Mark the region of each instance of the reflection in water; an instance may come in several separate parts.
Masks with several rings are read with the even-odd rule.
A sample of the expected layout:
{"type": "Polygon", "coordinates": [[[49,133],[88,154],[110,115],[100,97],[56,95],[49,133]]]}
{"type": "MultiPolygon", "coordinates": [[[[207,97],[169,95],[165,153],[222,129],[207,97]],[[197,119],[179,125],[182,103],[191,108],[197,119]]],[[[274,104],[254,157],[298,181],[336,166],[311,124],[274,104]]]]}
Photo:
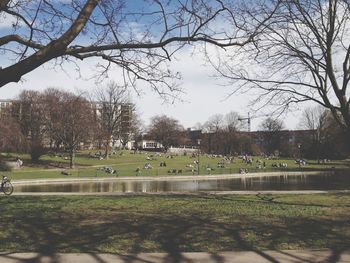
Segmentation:
{"type": "Polygon", "coordinates": [[[100,182],[91,182],[67,184],[29,185],[15,186],[15,192],[185,192],[208,191],[224,191],[247,190],[343,190],[350,189],[350,175],[345,173],[339,173],[335,174],[305,175],[291,175],[248,177],[228,179],[206,180],[165,181],[122,181],[100,182]]]}

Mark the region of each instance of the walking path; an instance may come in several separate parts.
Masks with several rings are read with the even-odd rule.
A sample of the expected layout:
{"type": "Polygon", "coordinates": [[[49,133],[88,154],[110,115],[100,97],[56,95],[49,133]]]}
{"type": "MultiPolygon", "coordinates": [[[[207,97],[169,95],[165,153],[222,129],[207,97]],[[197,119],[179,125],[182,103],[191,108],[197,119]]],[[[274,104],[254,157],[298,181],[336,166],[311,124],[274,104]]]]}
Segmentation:
{"type": "Polygon", "coordinates": [[[64,254],[60,253],[54,254],[28,253],[0,253],[0,263],[67,263],[71,262],[78,263],[223,263],[230,262],[250,263],[254,262],[256,263],[281,262],[290,263],[305,262],[312,263],[327,262],[331,263],[340,262],[350,262],[350,250],[344,251],[326,250],[302,250],[298,251],[294,250],[274,251],[251,251],[229,252],[222,252],[214,254],[210,253],[202,252],[176,253],[172,254],[162,253],[143,253],[136,255],[125,256],[116,254],[74,253],[70,253],[64,254]]]}

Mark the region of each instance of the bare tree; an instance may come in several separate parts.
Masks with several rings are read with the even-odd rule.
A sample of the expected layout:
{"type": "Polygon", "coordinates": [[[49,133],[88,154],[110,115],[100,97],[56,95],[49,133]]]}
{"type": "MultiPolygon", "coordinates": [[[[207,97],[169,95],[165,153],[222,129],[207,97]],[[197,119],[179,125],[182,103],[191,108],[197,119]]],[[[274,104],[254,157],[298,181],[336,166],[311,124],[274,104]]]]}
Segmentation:
{"type": "Polygon", "coordinates": [[[208,133],[207,142],[208,153],[217,153],[219,152],[219,148],[220,132],[222,130],[224,121],[224,116],[221,114],[216,114],[212,116],[208,118],[208,120],[204,125],[204,130],[208,133]]]}
{"type": "Polygon", "coordinates": [[[325,125],[327,115],[327,111],[324,108],[320,107],[315,107],[313,108],[309,107],[304,110],[302,116],[300,125],[302,126],[300,127],[310,130],[318,130],[322,129],[325,125]]]}
{"type": "Polygon", "coordinates": [[[140,115],[137,110],[135,110],[133,116],[132,115],[131,132],[134,142],[134,145],[135,149],[133,150],[138,150],[138,146],[140,141],[142,140],[142,136],[146,129],[140,115]]]}
{"type": "Polygon", "coordinates": [[[177,146],[181,134],[184,130],[184,128],[180,125],[178,120],[172,118],[165,115],[161,115],[163,116],[156,116],[151,119],[151,122],[148,130],[148,134],[157,141],[161,143],[166,151],[170,146],[177,146]]]}
{"type": "Polygon", "coordinates": [[[268,117],[261,123],[260,127],[262,131],[261,134],[263,137],[264,147],[266,151],[266,153],[271,154],[272,154],[276,151],[280,151],[281,149],[281,144],[282,136],[281,132],[284,127],[283,122],[277,119],[275,119],[268,117]]]}
{"type": "MultiPolygon", "coordinates": [[[[171,80],[179,78],[178,73],[171,73],[168,69],[168,62],[176,51],[188,44],[196,42],[208,43],[224,48],[230,46],[241,46],[252,41],[260,31],[260,24],[247,23],[246,19],[227,4],[232,1],[218,0],[200,1],[194,0],[164,1],[166,0],[137,1],[107,0],[40,1],[27,1],[1,0],[0,5],[0,14],[10,25],[0,33],[0,50],[4,61],[0,69],[0,87],[12,82],[19,82],[24,75],[53,60],[60,66],[65,61],[74,63],[78,60],[86,60],[90,58],[100,58],[105,63],[99,64],[100,74],[105,75],[115,64],[122,69],[124,80],[134,85],[137,80],[144,81],[161,94],[174,90],[178,86],[171,80]],[[224,32],[220,23],[230,24],[231,30],[224,32]]],[[[266,14],[265,21],[270,17],[266,14]]]]}
{"type": "Polygon", "coordinates": [[[60,146],[62,145],[62,141],[56,130],[56,126],[59,121],[61,117],[61,107],[62,99],[65,95],[64,96],[65,92],[62,91],[55,88],[47,88],[42,94],[42,100],[44,109],[43,112],[44,124],[46,128],[46,135],[48,143],[50,148],[55,150],[55,151],[59,150],[60,146]]]}
{"type": "Polygon", "coordinates": [[[115,140],[125,138],[125,134],[129,134],[130,132],[131,115],[133,110],[133,106],[130,100],[129,94],[127,88],[125,87],[118,86],[118,84],[114,82],[110,82],[105,89],[101,89],[96,91],[97,103],[97,107],[99,123],[105,149],[105,155],[108,159],[110,144],[112,140],[113,144],[115,140]]]}
{"type": "Polygon", "coordinates": [[[23,135],[26,139],[26,147],[28,151],[31,156],[32,161],[38,161],[40,157],[45,151],[43,143],[44,136],[46,132],[46,128],[44,124],[44,110],[42,98],[41,94],[38,91],[27,90],[20,93],[17,100],[12,104],[12,109],[13,119],[16,120],[20,127],[23,135]]]}
{"type": "Polygon", "coordinates": [[[77,150],[81,143],[85,142],[89,139],[91,131],[92,119],[92,108],[90,102],[85,99],[84,97],[65,92],[61,94],[60,99],[57,103],[57,115],[50,116],[55,118],[51,119],[52,124],[50,127],[53,129],[52,132],[55,133],[55,137],[62,142],[66,151],[68,151],[70,159],[70,168],[74,168],[74,160],[75,154],[77,150]]]}
{"type": "Polygon", "coordinates": [[[227,113],[224,118],[225,122],[224,121],[225,129],[230,132],[235,132],[241,129],[242,127],[242,123],[240,120],[240,115],[236,112],[232,111],[228,113],[227,113]]]}
{"type": "Polygon", "coordinates": [[[320,107],[308,108],[303,111],[301,122],[302,127],[313,131],[313,141],[319,144],[323,137],[323,132],[325,131],[327,123],[327,120],[330,116],[330,112],[324,109],[323,107],[319,106],[320,107]]]}
{"type": "Polygon", "coordinates": [[[233,153],[238,151],[239,139],[237,132],[241,128],[241,124],[239,120],[239,114],[235,112],[231,111],[225,115],[221,114],[216,114],[210,117],[204,126],[207,132],[207,136],[205,136],[205,140],[203,143],[204,147],[208,150],[209,153],[233,154],[233,153]]]}
{"type": "Polygon", "coordinates": [[[215,133],[219,131],[219,130],[223,128],[224,122],[224,115],[222,114],[216,114],[212,116],[211,115],[208,120],[204,125],[206,131],[208,132],[215,133]]]}
{"type": "MultiPolygon", "coordinates": [[[[277,106],[277,111],[283,111],[297,103],[312,101],[330,110],[337,123],[350,134],[350,104],[349,91],[350,69],[350,40],[349,36],[350,24],[350,5],[348,0],[324,0],[320,1],[308,0],[298,0],[278,1],[278,7],[274,6],[277,1],[272,0],[256,3],[268,13],[274,12],[270,20],[266,23],[262,33],[253,45],[247,45],[233,55],[226,54],[226,60],[212,61],[221,76],[225,76],[230,85],[237,87],[233,93],[249,89],[258,90],[259,95],[253,102],[255,106],[261,107],[270,105],[277,106]]],[[[259,20],[259,16],[252,14],[250,19],[259,20]]]]}
{"type": "Polygon", "coordinates": [[[231,155],[239,151],[240,139],[240,135],[239,137],[238,132],[242,127],[242,122],[240,121],[240,117],[238,113],[233,111],[231,111],[224,116],[224,124],[222,138],[222,143],[223,153],[225,154],[229,154],[231,155]]]}
{"type": "MultiPolygon", "coordinates": [[[[19,124],[16,119],[13,118],[10,113],[8,114],[3,114],[3,112],[1,112],[0,119],[0,149],[1,151],[16,152],[20,152],[26,149],[25,148],[26,142],[25,144],[26,139],[21,132],[21,130],[19,124]]],[[[9,111],[9,109],[2,109],[2,111],[9,111]]]]}
{"type": "Polygon", "coordinates": [[[312,131],[312,138],[304,138],[302,141],[302,145],[303,155],[318,159],[323,158],[334,158],[345,157],[346,147],[345,147],[347,139],[345,134],[343,130],[337,125],[330,111],[319,106],[314,108],[308,108],[304,110],[301,120],[301,126],[307,129],[312,131]]]}

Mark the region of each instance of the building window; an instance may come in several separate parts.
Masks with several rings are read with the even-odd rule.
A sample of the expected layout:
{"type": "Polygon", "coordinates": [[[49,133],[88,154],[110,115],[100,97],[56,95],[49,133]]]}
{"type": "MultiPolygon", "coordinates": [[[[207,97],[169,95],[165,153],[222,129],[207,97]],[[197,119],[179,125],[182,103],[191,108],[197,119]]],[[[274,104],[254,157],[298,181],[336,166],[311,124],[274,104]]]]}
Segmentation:
{"type": "Polygon", "coordinates": [[[157,144],[153,142],[147,142],[146,144],[146,148],[156,148],[157,144]]]}

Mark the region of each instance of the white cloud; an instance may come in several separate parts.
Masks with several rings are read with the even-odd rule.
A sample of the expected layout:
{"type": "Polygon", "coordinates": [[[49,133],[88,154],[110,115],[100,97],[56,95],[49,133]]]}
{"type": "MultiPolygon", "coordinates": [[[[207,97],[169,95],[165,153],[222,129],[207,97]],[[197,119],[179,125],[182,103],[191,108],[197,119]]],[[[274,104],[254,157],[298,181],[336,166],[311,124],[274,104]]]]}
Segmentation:
{"type": "Polygon", "coordinates": [[[15,24],[16,20],[16,19],[12,17],[8,18],[7,19],[4,15],[0,15],[0,29],[9,28],[10,28],[15,24]]]}
{"type": "Polygon", "coordinates": [[[5,13],[1,13],[0,16],[0,29],[9,29],[11,28],[15,25],[22,25],[24,24],[23,21],[17,19],[16,17],[12,16],[9,15],[5,13]]]}

